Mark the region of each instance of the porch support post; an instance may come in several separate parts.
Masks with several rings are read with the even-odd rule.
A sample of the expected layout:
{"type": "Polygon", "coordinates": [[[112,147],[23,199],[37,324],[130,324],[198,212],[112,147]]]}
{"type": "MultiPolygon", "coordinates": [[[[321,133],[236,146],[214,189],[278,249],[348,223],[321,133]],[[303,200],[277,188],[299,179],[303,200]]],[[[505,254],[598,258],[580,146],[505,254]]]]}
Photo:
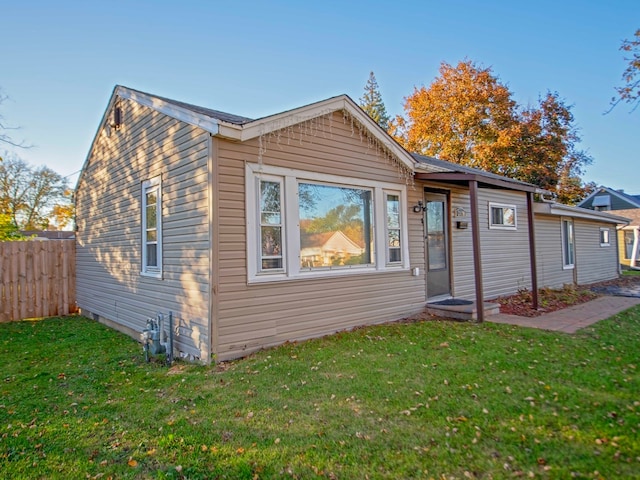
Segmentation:
{"type": "Polygon", "coordinates": [[[527,192],[527,208],[529,232],[530,267],[531,273],[532,297],[532,306],[534,310],[538,310],[538,293],[537,270],[536,254],[535,233],[535,221],[533,209],[533,205],[534,201],[532,192],[527,192]]]}
{"type": "Polygon", "coordinates": [[[477,318],[478,322],[484,322],[484,298],[482,272],[481,247],[480,242],[480,227],[478,205],[478,182],[474,180],[469,182],[470,202],[472,225],[472,240],[473,246],[474,268],[476,299],[477,318]]]}

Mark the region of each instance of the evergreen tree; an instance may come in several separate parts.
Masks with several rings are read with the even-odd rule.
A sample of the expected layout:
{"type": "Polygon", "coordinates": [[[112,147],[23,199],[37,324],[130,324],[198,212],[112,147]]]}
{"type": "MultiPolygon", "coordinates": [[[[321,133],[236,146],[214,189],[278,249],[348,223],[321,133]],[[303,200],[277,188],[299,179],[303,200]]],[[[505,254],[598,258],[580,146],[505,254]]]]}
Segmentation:
{"type": "Polygon", "coordinates": [[[364,94],[360,99],[360,105],[365,112],[382,128],[387,131],[388,127],[388,123],[390,119],[383,102],[375,76],[372,70],[364,90],[364,94]]]}

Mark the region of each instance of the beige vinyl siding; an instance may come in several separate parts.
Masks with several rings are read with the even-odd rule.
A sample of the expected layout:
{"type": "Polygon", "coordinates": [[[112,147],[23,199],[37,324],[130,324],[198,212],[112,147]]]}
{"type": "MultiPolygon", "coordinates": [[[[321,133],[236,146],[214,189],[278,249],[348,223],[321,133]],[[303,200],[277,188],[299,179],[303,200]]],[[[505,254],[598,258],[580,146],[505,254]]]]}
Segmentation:
{"type": "Polygon", "coordinates": [[[561,222],[562,218],[571,218],[554,215],[547,215],[537,214],[536,219],[536,242],[538,277],[539,287],[559,288],[567,284],[587,284],[616,278],[618,274],[617,246],[615,241],[616,228],[614,224],[590,221],[573,217],[575,242],[575,268],[563,269],[561,222]],[[610,246],[600,246],[600,227],[610,229],[610,246]]]}
{"type": "Polygon", "coordinates": [[[557,216],[545,215],[537,214],[535,217],[536,251],[538,282],[538,287],[562,288],[565,284],[574,284],[574,269],[563,269],[562,247],[561,217],[557,216]]]}
{"type": "Polygon", "coordinates": [[[327,278],[309,278],[248,285],[245,215],[245,162],[259,163],[259,146],[266,148],[261,160],[264,165],[339,176],[405,185],[405,179],[400,177],[397,167],[377,151],[342,114],[337,112],[331,118],[317,123],[315,129],[296,126],[261,140],[255,139],[242,143],[234,143],[220,139],[216,141],[218,179],[215,185],[220,199],[217,209],[219,220],[217,254],[219,258],[217,301],[218,342],[215,348],[216,359],[224,360],[244,355],[257,349],[295,340],[319,336],[365,324],[372,324],[402,318],[422,310],[425,300],[424,247],[414,240],[422,238],[421,215],[410,212],[410,206],[422,196],[418,188],[408,187],[409,205],[405,205],[404,218],[409,221],[409,235],[412,239],[410,254],[412,265],[420,268],[420,276],[412,276],[411,271],[364,272],[360,274],[327,278]]]}
{"type": "Polygon", "coordinates": [[[474,266],[472,231],[472,221],[470,211],[470,199],[468,189],[451,189],[451,210],[452,262],[452,276],[453,280],[452,291],[452,296],[459,298],[475,299],[475,287],[474,266]],[[455,223],[459,221],[467,222],[467,229],[457,229],[455,223]],[[464,211],[464,215],[454,217],[452,213],[456,211],[456,207],[464,211]]]}
{"type": "Polygon", "coordinates": [[[531,289],[530,253],[526,195],[524,192],[518,192],[486,188],[479,188],[479,209],[481,240],[481,251],[483,270],[483,285],[485,298],[494,298],[499,296],[512,294],[523,288],[531,289]],[[502,204],[515,205],[517,218],[517,228],[513,230],[489,229],[489,202],[502,204]]]}
{"type": "Polygon", "coordinates": [[[575,227],[577,280],[578,284],[587,284],[612,279],[618,277],[618,264],[615,241],[615,225],[606,223],[594,222],[576,218],[574,221],[575,227]],[[610,246],[600,246],[600,227],[610,228],[610,246]]]}
{"type": "Polygon", "coordinates": [[[100,131],[81,177],[76,195],[77,209],[77,278],[78,304],[83,313],[96,316],[131,334],[140,332],[146,327],[146,319],[162,312],[173,311],[177,327],[176,348],[182,353],[207,360],[209,349],[208,319],[209,303],[210,240],[209,236],[208,143],[209,135],[205,132],[130,101],[121,100],[120,105],[124,114],[121,128],[108,136],[105,130],[100,131]],[[162,223],[162,279],[141,276],[141,182],[161,175],[162,223]]]}
{"type": "MultiPolygon", "coordinates": [[[[514,293],[520,288],[530,288],[531,281],[527,213],[526,194],[519,192],[486,188],[479,188],[478,193],[478,202],[481,251],[483,274],[484,297],[488,299],[503,295],[514,293]],[[509,230],[489,229],[489,202],[516,205],[517,221],[517,230],[509,230]]],[[[471,208],[468,188],[428,182],[426,187],[446,190],[450,192],[451,212],[451,236],[452,296],[464,299],[475,300],[475,287],[471,208]],[[457,221],[468,222],[468,229],[457,229],[457,221]],[[453,216],[458,208],[461,216],[453,216]]]]}

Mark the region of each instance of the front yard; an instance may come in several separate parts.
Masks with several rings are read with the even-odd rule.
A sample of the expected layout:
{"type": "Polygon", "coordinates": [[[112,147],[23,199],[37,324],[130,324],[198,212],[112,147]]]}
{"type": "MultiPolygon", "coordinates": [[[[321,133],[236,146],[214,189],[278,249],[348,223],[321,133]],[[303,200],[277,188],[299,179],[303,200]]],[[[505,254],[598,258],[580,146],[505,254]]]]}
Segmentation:
{"type": "Polygon", "coordinates": [[[640,380],[637,348],[640,342],[640,306],[571,336],[503,325],[430,321],[377,326],[265,351],[244,360],[208,367],[177,363],[169,370],[158,362],[146,364],[139,344],[97,323],[78,317],[0,324],[0,356],[3,368],[0,389],[0,478],[20,478],[345,478],[617,478],[637,476],[640,469],[640,380]]]}

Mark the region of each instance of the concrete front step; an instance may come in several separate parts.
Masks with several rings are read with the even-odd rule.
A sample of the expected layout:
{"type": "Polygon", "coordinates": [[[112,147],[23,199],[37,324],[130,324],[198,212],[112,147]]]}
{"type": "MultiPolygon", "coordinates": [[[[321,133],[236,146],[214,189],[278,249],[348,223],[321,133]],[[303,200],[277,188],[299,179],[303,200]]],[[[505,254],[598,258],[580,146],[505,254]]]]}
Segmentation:
{"type": "MultiPolygon", "coordinates": [[[[449,318],[459,320],[477,320],[478,318],[476,304],[474,301],[473,303],[464,305],[440,305],[431,303],[427,303],[426,308],[427,313],[444,318],[449,318]]],[[[500,304],[494,303],[484,302],[484,315],[485,319],[492,315],[500,314],[500,304]]]]}

